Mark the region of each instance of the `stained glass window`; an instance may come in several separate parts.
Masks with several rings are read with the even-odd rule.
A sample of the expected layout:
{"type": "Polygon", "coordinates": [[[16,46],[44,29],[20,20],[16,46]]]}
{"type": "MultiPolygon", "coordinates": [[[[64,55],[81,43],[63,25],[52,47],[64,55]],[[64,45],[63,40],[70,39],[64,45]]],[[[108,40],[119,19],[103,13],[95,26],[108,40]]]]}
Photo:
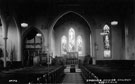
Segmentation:
{"type": "Polygon", "coordinates": [[[79,36],[77,38],[77,50],[79,55],[83,54],[82,53],[82,38],[83,37],[79,36]]]}
{"type": "Polygon", "coordinates": [[[69,52],[74,52],[75,50],[75,32],[73,28],[72,27],[69,31],[69,52]]]}
{"type": "Polygon", "coordinates": [[[62,54],[66,54],[67,50],[67,37],[65,36],[64,35],[61,39],[61,52],[62,54]]]}
{"type": "Polygon", "coordinates": [[[69,53],[74,52],[78,52],[79,55],[83,54],[82,53],[82,49],[83,47],[82,42],[83,44],[82,38],[79,34],[79,37],[78,35],[76,39],[75,34],[75,30],[72,28],[70,28],[68,32],[68,37],[64,36],[66,35],[62,36],[61,41],[61,52],[62,56],[64,54],[69,54],[66,52],[71,52],[69,53]],[[75,43],[76,43],[76,44],[75,45],[75,43]]]}
{"type": "Polygon", "coordinates": [[[106,33],[107,33],[107,34],[103,36],[104,46],[104,57],[111,57],[111,52],[110,39],[110,27],[107,25],[106,24],[103,28],[103,32],[106,33]]]}

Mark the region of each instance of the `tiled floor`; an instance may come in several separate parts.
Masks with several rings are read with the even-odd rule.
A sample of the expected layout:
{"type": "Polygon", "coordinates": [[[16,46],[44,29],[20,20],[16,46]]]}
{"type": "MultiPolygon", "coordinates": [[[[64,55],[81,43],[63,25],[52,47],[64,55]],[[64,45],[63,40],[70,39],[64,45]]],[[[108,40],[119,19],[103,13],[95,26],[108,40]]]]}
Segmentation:
{"type": "Polygon", "coordinates": [[[64,73],[66,74],[62,84],[84,84],[83,80],[80,73],[64,73]]]}

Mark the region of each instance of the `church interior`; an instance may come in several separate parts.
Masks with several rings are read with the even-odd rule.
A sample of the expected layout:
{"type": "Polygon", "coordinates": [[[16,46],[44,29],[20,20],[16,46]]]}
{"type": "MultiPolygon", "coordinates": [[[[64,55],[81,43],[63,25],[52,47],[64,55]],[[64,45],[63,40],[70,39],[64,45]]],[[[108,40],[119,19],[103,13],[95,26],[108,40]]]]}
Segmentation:
{"type": "Polygon", "coordinates": [[[33,84],[37,83],[50,84],[56,83],[63,84],[125,84],[135,84],[135,20],[135,0],[0,0],[0,83],[20,83],[33,84]]]}

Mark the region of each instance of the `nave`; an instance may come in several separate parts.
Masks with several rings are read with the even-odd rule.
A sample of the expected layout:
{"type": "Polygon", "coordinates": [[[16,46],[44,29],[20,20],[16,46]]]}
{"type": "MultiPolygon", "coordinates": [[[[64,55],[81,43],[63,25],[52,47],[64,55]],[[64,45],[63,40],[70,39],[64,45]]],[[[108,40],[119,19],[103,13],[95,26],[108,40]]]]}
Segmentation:
{"type": "Polygon", "coordinates": [[[37,83],[54,84],[67,84],[71,83],[90,84],[135,84],[135,20],[135,11],[134,13],[135,5],[135,1],[131,0],[116,0],[118,1],[110,0],[48,0],[0,0],[0,84],[7,83],[20,83],[33,84],[37,83]]]}

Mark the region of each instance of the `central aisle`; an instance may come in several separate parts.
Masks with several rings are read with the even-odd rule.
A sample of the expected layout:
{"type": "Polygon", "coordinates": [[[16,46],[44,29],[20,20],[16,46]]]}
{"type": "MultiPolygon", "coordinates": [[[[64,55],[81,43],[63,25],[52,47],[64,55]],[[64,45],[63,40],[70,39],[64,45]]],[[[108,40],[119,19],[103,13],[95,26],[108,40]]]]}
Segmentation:
{"type": "MultiPolygon", "coordinates": [[[[65,70],[64,69],[65,75],[64,79],[62,83],[63,84],[84,84],[83,80],[81,76],[81,71],[78,67],[78,66],[73,67],[69,66],[67,66],[65,70]],[[71,68],[75,68],[75,72],[72,72],[71,68]]],[[[74,71],[74,70],[73,69],[73,71],[74,71]]]]}
{"type": "Polygon", "coordinates": [[[65,77],[62,84],[70,84],[68,83],[73,84],[84,84],[83,80],[80,73],[65,73],[65,77]]]}

